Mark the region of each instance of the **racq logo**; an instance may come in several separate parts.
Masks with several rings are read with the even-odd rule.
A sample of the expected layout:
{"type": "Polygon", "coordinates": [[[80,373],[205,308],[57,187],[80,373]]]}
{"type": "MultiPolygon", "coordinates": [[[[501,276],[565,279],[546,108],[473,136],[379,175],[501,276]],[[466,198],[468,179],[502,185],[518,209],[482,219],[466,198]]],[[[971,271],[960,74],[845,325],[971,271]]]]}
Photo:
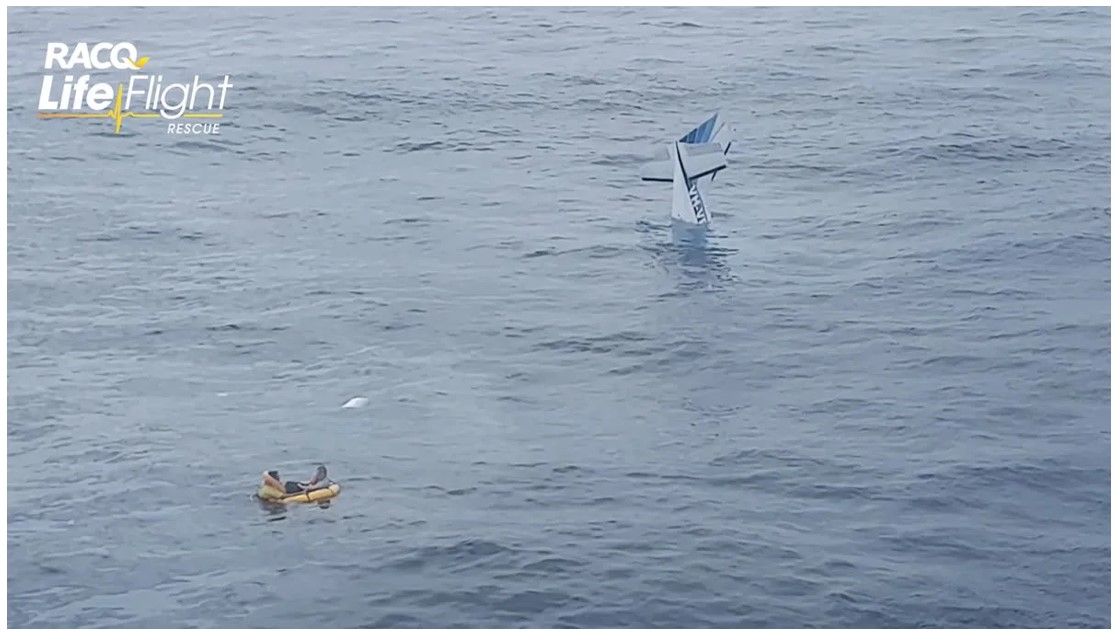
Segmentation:
{"type": "Polygon", "coordinates": [[[47,44],[43,81],[38,106],[40,119],[108,119],[114,123],[114,132],[119,134],[124,118],[159,119],[166,121],[168,134],[219,134],[228,90],[233,87],[227,74],[218,84],[203,82],[197,74],[189,83],[171,83],[162,76],[142,73],[150,61],[148,56],[140,56],[136,47],[130,43],[97,43],[91,46],[82,41],[72,47],[64,43],[47,44]],[[119,70],[133,73],[126,83],[93,82],[91,73],[77,75],[76,69],[103,71],[119,70]]]}

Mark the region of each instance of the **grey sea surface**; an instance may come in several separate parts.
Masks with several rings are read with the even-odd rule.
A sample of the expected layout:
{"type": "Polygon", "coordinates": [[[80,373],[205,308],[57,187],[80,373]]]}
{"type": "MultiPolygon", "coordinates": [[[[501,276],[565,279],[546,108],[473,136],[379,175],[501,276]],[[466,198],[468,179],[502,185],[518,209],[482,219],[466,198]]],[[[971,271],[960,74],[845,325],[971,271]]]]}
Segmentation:
{"type": "Polygon", "coordinates": [[[8,625],[23,627],[659,627],[1106,627],[1110,625],[1110,12],[1106,9],[51,9],[8,10],[8,625]],[[232,82],[219,136],[171,136],[159,120],[55,120],[36,118],[47,42],[133,42],[150,60],[145,72],[232,82]],[[711,227],[705,234],[670,224],[670,185],[639,182],[640,165],[715,110],[735,126],[729,166],[710,188],[711,227]],[[332,505],[268,510],[252,499],[261,471],[277,467],[285,479],[308,478],[320,462],[344,488],[332,505]],[[365,408],[342,409],[356,395],[370,398],[365,408]]]}

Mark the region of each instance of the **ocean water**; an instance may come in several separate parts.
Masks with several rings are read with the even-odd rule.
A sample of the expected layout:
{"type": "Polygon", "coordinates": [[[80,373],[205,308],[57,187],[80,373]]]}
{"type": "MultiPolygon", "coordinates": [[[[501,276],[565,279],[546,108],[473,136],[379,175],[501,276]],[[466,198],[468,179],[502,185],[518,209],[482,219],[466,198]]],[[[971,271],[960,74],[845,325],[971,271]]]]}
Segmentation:
{"type": "Polygon", "coordinates": [[[8,16],[8,625],[26,627],[213,626],[769,627],[1107,627],[1110,623],[1110,17],[1108,9],[213,9],[10,9],[8,16]],[[40,120],[36,116],[46,42],[134,41],[152,73],[232,80],[219,136],[173,136],[160,121],[126,118],[117,136],[110,120],[40,120]],[[717,110],[735,126],[729,167],[711,187],[712,227],[703,234],[670,224],[668,186],[638,181],[638,168],[672,139],[717,110]],[[266,510],[251,498],[262,470],[275,467],[288,479],[307,478],[321,461],[344,489],[331,506],[266,510]],[[367,408],[342,409],[356,395],[370,398],[367,408]]]}

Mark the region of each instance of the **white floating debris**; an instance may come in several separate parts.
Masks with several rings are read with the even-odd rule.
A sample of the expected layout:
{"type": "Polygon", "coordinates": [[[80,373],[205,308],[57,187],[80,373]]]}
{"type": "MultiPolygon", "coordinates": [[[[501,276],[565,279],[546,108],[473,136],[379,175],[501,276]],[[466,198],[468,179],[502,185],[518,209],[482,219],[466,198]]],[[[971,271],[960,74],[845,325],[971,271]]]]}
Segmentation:
{"type": "Polygon", "coordinates": [[[352,409],[353,408],[361,408],[367,405],[369,401],[368,398],[362,397],[354,397],[345,403],[342,408],[352,409]]]}

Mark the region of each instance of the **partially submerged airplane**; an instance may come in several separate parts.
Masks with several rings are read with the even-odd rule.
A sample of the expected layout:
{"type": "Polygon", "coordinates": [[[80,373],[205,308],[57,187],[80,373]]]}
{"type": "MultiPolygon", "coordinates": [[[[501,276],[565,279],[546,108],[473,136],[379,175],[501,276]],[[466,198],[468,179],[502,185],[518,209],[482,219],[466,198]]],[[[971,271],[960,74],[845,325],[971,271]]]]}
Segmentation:
{"type": "Polygon", "coordinates": [[[706,201],[709,186],[718,172],[727,167],[726,155],[732,143],[728,141],[724,146],[716,140],[725,128],[724,123],[718,125],[719,114],[715,114],[707,120],[667,147],[668,162],[651,163],[641,170],[641,179],[647,182],[673,182],[672,217],[685,222],[708,226],[710,219],[710,213],[706,201]]]}

